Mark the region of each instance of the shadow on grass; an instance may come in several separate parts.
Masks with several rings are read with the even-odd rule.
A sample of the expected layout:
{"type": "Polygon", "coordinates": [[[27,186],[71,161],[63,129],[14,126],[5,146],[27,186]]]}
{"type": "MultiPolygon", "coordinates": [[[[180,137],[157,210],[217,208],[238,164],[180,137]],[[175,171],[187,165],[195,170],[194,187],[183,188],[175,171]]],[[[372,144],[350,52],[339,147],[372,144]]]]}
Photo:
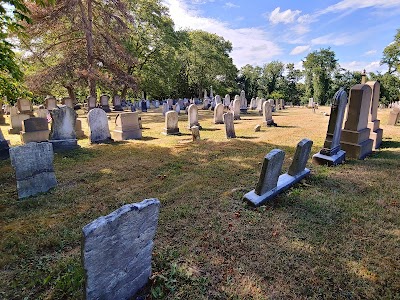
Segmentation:
{"type": "Polygon", "coordinates": [[[382,141],[380,148],[382,149],[389,148],[400,148],[400,142],[396,141],[382,141]]]}
{"type": "Polygon", "coordinates": [[[218,131],[222,129],[218,128],[204,128],[204,127],[200,130],[203,131],[209,131],[213,132],[214,131],[218,131]]]}
{"type": "Polygon", "coordinates": [[[278,124],[276,127],[285,128],[300,128],[298,126],[284,125],[283,126],[278,124]]]}

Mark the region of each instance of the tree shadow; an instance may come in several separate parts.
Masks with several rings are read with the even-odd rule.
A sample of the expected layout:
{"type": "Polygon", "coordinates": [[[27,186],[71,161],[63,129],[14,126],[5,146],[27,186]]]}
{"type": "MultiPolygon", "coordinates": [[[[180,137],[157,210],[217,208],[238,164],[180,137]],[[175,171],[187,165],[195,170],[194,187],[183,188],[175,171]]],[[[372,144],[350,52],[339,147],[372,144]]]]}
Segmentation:
{"type": "Polygon", "coordinates": [[[222,129],[216,128],[204,128],[204,127],[200,130],[203,131],[212,131],[210,132],[214,131],[218,131],[222,129]]]}
{"type": "Polygon", "coordinates": [[[382,141],[380,148],[382,149],[389,148],[400,148],[400,142],[396,141],[382,141]]]}

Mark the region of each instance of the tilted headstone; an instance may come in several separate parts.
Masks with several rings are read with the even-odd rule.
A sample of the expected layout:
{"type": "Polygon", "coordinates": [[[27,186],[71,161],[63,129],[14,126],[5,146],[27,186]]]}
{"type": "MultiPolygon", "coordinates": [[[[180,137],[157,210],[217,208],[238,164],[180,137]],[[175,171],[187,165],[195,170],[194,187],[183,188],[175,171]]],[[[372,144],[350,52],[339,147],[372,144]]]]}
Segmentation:
{"type": "Polygon", "coordinates": [[[247,113],[247,100],[245,96],[245,92],[243,89],[240,94],[240,112],[243,113],[247,113]]]}
{"type": "Polygon", "coordinates": [[[106,112],[111,112],[110,106],[109,105],[109,100],[111,98],[107,95],[101,95],[100,98],[100,105],[102,109],[106,112]]]}
{"type": "Polygon", "coordinates": [[[121,97],[118,95],[114,95],[113,98],[112,103],[113,101],[113,110],[116,111],[123,111],[121,97]]]}
{"type": "Polygon", "coordinates": [[[230,96],[229,94],[226,94],[224,98],[224,107],[229,107],[231,103],[230,96]]]}
{"type": "Polygon", "coordinates": [[[191,127],[191,129],[192,137],[193,141],[200,140],[200,130],[199,126],[195,126],[191,127]]]}
{"type": "Polygon", "coordinates": [[[142,288],[146,285],[152,272],[151,267],[153,240],[156,231],[159,213],[160,203],[157,199],[147,199],[139,203],[127,204],[107,216],[103,216],[86,225],[82,230],[82,260],[85,273],[85,300],[91,300],[100,299],[104,300],[125,299],[130,299],[142,288]]]}
{"type": "Polygon", "coordinates": [[[4,136],[0,128],[0,159],[3,160],[8,158],[9,156],[9,141],[5,140],[4,136]]]}
{"type": "Polygon", "coordinates": [[[39,142],[48,141],[49,137],[50,130],[48,128],[48,123],[47,119],[41,118],[30,118],[25,120],[24,120],[22,124],[22,129],[20,133],[21,137],[21,141],[25,144],[31,142],[39,142]]]}
{"type": "Polygon", "coordinates": [[[52,120],[51,127],[50,138],[49,142],[53,143],[53,151],[64,150],[68,150],[78,148],[76,133],[75,131],[77,115],[73,108],[64,106],[51,110],[51,116],[52,120]]]}
{"type": "Polygon", "coordinates": [[[90,111],[91,109],[96,108],[97,104],[96,102],[97,102],[96,98],[92,96],[88,96],[87,99],[88,110],[90,111]]]}
{"type": "Polygon", "coordinates": [[[365,84],[357,84],[351,88],[347,113],[347,118],[341,136],[341,146],[344,151],[346,151],[346,156],[352,158],[363,159],[372,152],[373,140],[369,138],[370,134],[370,129],[367,127],[368,123],[368,117],[370,109],[370,104],[372,91],[370,86],[365,84]]]}
{"type": "Polygon", "coordinates": [[[232,107],[232,111],[234,115],[234,120],[240,120],[240,115],[241,111],[240,106],[240,99],[235,99],[233,102],[232,107]]]}
{"type": "Polygon", "coordinates": [[[68,97],[65,97],[61,99],[61,102],[62,104],[68,106],[66,107],[74,108],[74,103],[72,99],[68,97]]]}
{"type": "Polygon", "coordinates": [[[380,128],[380,120],[377,119],[377,114],[379,105],[380,89],[380,85],[379,81],[369,81],[365,83],[370,86],[372,90],[371,102],[370,106],[370,111],[368,121],[368,128],[370,128],[370,137],[373,141],[373,149],[378,149],[380,146],[382,142],[383,133],[383,129],[380,128]]]}
{"type": "Polygon", "coordinates": [[[191,104],[188,109],[188,126],[189,130],[192,126],[199,126],[201,129],[201,127],[198,121],[198,109],[197,105],[193,104],[191,104]]]}
{"type": "Polygon", "coordinates": [[[226,131],[226,135],[228,139],[231,138],[236,138],[236,136],[234,126],[234,115],[232,112],[228,112],[224,114],[223,113],[223,118],[225,126],[226,131]]]}
{"type": "Polygon", "coordinates": [[[168,135],[178,135],[180,134],[178,124],[178,116],[177,112],[173,111],[168,111],[165,115],[165,125],[164,129],[163,134],[168,135]]]}
{"type": "Polygon", "coordinates": [[[21,98],[17,100],[17,105],[18,109],[21,114],[25,114],[32,115],[33,113],[32,105],[30,100],[21,98]]]}
{"type": "Polygon", "coordinates": [[[12,165],[15,170],[16,174],[18,197],[19,199],[35,195],[39,193],[46,192],[57,185],[56,179],[53,166],[53,161],[54,157],[52,145],[51,143],[43,142],[41,143],[29,143],[25,145],[16,147],[12,147],[9,151],[12,165]]]}
{"type": "Polygon", "coordinates": [[[90,132],[89,137],[91,143],[106,143],[112,141],[109,128],[107,115],[105,111],[99,108],[94,108],[89,111],[87,116],[89,127],[90,132]]]}
{"type": "Polygon", "coordinates": [[[224,109],[224,105],[222,103],[218,103],[215,108],[214,111],[214,124],[222,124],[224,123],[223,119],[224,109]]]}
{"type": "Polygon", "coordinates": [[[45,100],[45,108],[50,111],[56,108],[57,106],[57,100],[52,96],[47,96],[45,100]]]}
{"type": "Polygon", "coordinates": [[[313,162],[324,165],[333,166],[340,164],[345,160],[345,156],[346,152],[341,150],[340,141],[344,116],[345,111],[347,103],[347,96],[346,92],[342,88],[336,92],[333,98],[327,132],[326,138],[324,144],[324,146],[321,151],[313,156],[313,162]]]}
{"type": "Polygon", "coordinates": [[[298,143],[293,161],[287,173],[280,175],[284,159],[285,154],[282,150],[278,149],[273,150],[265,156],[260,176],[255,189],[244,195],[243,199],[251,205],[256,207],[261,205],[267,201],[273,199],[275,196],[289,188],[310,174],[310,169],[305,168],[311,149],[313,142],[308,139],[303,139],[298,143]]]}
{"type": "Polygon", "coordinates": [[[272,117],[272,107],[270,102],[269,101],[265,101],[263,105],[263,117],[264,125],[271,126],[276,126],[276,124],[274,121],[272,117]]]}
{"type": "Polygon", "coordinates": [[[140,127],[139,120],[139,112],[128,112],[126,113],[121,113],[116,116],[115,123],[115,129],[113,132],[113,138],[118,141],[134,139],[142,139],[142,131],[140,127]]]}

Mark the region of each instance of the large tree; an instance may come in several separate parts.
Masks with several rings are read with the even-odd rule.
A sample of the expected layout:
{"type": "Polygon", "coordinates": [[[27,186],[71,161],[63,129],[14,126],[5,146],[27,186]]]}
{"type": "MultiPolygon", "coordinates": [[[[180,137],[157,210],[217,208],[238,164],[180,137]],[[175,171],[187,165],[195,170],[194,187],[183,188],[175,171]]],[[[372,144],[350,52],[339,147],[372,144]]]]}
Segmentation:
{"type": "Polygon", "coordinates": [[[398,29],[396,34],[394,38],[394,41],[384,48],[383,53],[383,57],[381,60],[381,64],[386,64],[388,67],[388,72],[389,74],[393,74],[395,72],[400,72],[400,29],[398,29]]]}
{"type": "Polygon", "coordinates": [[[241,90],[244,90],[247,96],[252,98],[258,96],[258,92],[260,88],[260,83],[259,83],[262,73],[262,68],[258,66],[254,67],[248,64],[247,64],[240,69],[237,81],[241,90]]]}
{"type": "Polygon", "coordinates": [[[279,61],[273,61],[269,63],[268,63],[263,66],[262,73],[260,80],[260,87],[264,92],[264,96],[267,96],[271,94],[276,90],[278,89],[278,85],[280,78],[281,80],[283,75],[285,64],[279,61]]]}

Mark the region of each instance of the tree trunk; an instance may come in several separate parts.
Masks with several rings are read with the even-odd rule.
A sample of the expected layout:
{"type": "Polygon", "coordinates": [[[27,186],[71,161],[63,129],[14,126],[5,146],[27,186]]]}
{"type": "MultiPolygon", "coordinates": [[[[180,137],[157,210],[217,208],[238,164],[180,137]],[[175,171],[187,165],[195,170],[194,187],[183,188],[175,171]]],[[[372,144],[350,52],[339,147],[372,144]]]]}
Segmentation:
{"type": "Polygon", "coordinates": [[[77,101],[73,86],[71,85],[67,86],[64,87],[67,89],[69,97],[73,102],[75,105],[77,102],[77,101]]]}
{"type": "Polygon", "coordinates": [[[126,99],[126,97],[128,89],[127,85],[124,85],[121,93],[121,99],[126,99]]]}

